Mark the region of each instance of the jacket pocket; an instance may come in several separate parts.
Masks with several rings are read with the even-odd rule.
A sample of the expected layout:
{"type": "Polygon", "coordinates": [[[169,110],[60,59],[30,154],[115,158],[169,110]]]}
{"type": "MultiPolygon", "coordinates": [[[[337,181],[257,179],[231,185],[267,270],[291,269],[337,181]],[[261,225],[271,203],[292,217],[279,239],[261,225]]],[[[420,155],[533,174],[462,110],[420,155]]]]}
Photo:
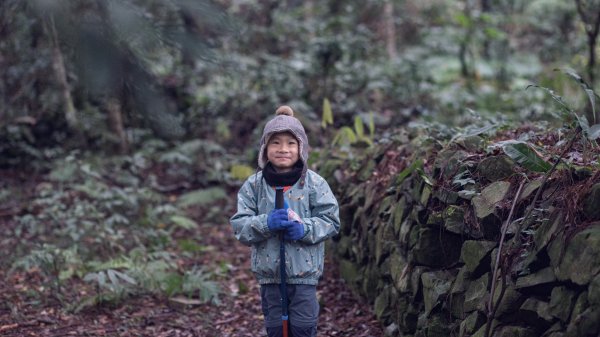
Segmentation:
{"type": "Polygon", "coordinates": [[[315,246],[304,246],[299,244],[289,246],[291,251],[287,253],[289,263],[286,269],[288,273],[288,278],[301,279],[307,279],[314,278],[318,270],[318,260],[316,248],[315,246]]]}
{"type": "Polygon", "coordinates": [[[252,254],[252,260],[251,264],[252,270],[258,278],[259,280],[279,278],[279,271],[278,266],[279,250],[274,248],[276,243],[278,248],[278,240],[270,240],[253,247],[252,254]]]}

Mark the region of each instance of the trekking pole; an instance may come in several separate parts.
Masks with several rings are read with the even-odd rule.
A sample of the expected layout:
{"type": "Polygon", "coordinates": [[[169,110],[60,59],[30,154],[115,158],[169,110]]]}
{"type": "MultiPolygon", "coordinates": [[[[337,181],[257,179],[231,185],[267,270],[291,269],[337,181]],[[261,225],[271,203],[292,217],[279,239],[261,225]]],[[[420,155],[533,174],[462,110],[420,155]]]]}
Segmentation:
{"type": "MultiPolygon", "coordinates": [[[[283,233],[280,233],[280,275],[281,279],[280,286],[281,299],[282,311],[282,319],[283,337],[288,337],[288,303],[286,278],[285,251],[285,245],[283,233]]],[[[283,187],[276,187],[276,192],[275,205],[276,209],[280,209],[284,208],[284,196],[283,187]]]]}

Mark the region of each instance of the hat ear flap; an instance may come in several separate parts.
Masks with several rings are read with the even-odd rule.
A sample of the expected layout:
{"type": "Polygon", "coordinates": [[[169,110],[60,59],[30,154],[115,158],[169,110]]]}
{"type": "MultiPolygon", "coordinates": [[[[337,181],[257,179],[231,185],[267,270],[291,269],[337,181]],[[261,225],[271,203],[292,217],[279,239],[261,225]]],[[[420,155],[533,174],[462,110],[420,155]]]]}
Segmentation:
{"type": "Polygon", "coordinates": [[[265,167],[268,161],[267,154],[267,148],[266,143],[262,145],[261,145],[258,156],[258,165],[262,170],[265,167]]]}

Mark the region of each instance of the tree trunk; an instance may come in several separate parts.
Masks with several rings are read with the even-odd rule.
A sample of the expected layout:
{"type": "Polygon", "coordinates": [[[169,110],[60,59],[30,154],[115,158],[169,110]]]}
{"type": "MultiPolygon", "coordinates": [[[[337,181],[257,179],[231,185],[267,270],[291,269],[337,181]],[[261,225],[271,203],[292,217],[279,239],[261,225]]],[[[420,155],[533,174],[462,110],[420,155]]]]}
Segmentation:
{"type": "Polygon", "coordinates": [[[469,49],[471,44],[474,32],[474,26],[472,13],[470,5],[468,1],[464,4],[464,15],[468,18],[469,22],[466,27],[464,27],[465,30],[462,38],[459,42],[459,60],[461,67],[461,72],[462,76],[466,79],[470,79],[474,76],[469,66],[469,57],[470,55],[473,62],[474,58],[469,49]]]}
{"type": "MultiPolygon", "coordinates": [[[[489,60],[491,56],[490,53],[490,42],[488,37],[486,36],[484,39],[483,44],[483,48],[482,53],[483,57],[487,60],[489,60]]],[[[481,10],[483,14],[489,13],[491,11],[491,7],[490,0],[481,0],[481,10]]]]}
{"type": "Polygon", "coordinates": [[[63,101],[65,118],[70,129],[78,133],[79,132],[78,121],[75,109],[70,91],[70,87],[68,83],[63,55],[60,49],[58,38],[55,27],[53,17],[50,17],[49,21],[46,23],[52,39],[52,57],[53,67],[60,89],[63,101]]]}
{"type": "Polygon", "coordinates": [[[594,87],[595,77],[596,54],[595,52],[598,33],[595,34],[588,34],[588,41],[589,57],[587,69],[588,74],[591,86],[594,87]]]}
{"type": "Polygon", "coordinates": [[[460,43],[459,52],[459,60],[461,67],[461,74],[464,78],[468,78],[470,77],[470,73],[468,65],[467,57],[468,51],[467,52],[468,47],[468,43],[466,38],[465,40],[460,43]]]}
{"type": "MultiPolygon", "coordinates": [[[[595,33],[588,33],[588,38],[589,58],[587,68],[587,70],[591,88],[594,89],[595,77],[596,54],[595,52],[597,40],[598,32],[598,25],[596,25],[595,33]]],[[[600,120],[600,112],[596,106],[595,113],[593,107],[589,106],[587,110],[587,118],[595,124],[600,120]]],[[[599,19],[596,23],[600,22],[600,16],[599,19]]]]}
{"type": "MultiPolygon", "coordinates": [[[[589,80],[589,84],[592,89],[595,87],[595,81],[596,53],[595,51],[597,43],[597,39],[600,32],[600,6],[594,6],[594,4],[584,2],[580,0],[575,0],[578,13],[584,25],[588,40],[588,54],[587,75],[589,80]],[[592,8],[587,8],[586,4],[592,8]]],[[[593,113],[593,109],[589,106],[587,114],[588,119],[596,123],[600,120],[600,112],[593,113]]]]}
{"type": "MultiPolygon", "coordinates": [[[[309,22],[314,18],[315,14],[315,0],[307,0],[305,1],[304,2],[304,15],[305,21],[309,21],[309,22]]],[[[311,29],[309,35],[310,33],[309,39],[311,39],[315,38],[315,33],[314,29],[311,29]]]]}
{"type": "Polygon", "coordinates": [[[119,141],[119,150],[121,154],[126,154],[129,150],[129,146],[123,124],[122,111],[121,103],[118,99],[114,98],[108,98],[106,101],[106,108],[108,115],[109,128],[114,132],[117,137],[119,141]]]}
{"type": "Polygon", "coordinates": [[[589,56],[587,69],[590,85],[593,89],[595,82],[595,75],[596,55],[595,50],[597,42],[597,38],[600,32],[600,6],[594,6],[594,4],[588,4],[592,8],[587,8],[586,3],[581,0],[575,0],[578,13],[584,25],[588,40],[588,54],[589,56]]]}
{"type": "Polygon", "coordinates": [[[394,60],[397,56],[397,49],[396,40],[397,36],[396,31],[394,17],[394,7],[392,2],[388,0],[385,2],[383,10],[384,26],[385,37],[386,45],[386,50],[389,58],[394,60]]]}

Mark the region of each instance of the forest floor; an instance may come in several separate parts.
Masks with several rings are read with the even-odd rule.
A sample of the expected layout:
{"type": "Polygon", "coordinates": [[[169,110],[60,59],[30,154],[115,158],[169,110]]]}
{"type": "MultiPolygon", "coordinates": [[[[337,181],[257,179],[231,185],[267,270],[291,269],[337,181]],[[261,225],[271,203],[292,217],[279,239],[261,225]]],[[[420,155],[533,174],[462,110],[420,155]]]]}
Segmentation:
{"type": "MultiPolygon", "coordinates": [[[[50,293],[40,273],[34,269],[26,272],[12,272],[0,267],[0,336],[152,336],[157,337],[184,336],[231,337],[246,336],[250,337],[265,336],[260,306],[259,287],[250,270],[250,248],[237,242],[228,223],[217,225],[199,225],[197,236],[207,248],[200,261],[185,261],[223,270],[215,277],[223,292],[219,296],[220,304],[181,304],[164,297],[149,295],[133,297],[112,306],[98,306],[75,313],[65,309],[67,303],[93,291],[88,284],[77,278],[72,278],[64,285],[61,300],[43,294],[50,293]]],[[[318,287],[318,295],[321,307],[318,331],[318,336],[340,336],[371,337],[383,336],[381,325],[376,320],[369,305],[352,293],[340,277],[336,263],[329,256],[326,260],[325,273],[318,287]]],[[[0,254],[10,254],[18,239],[5,236],[0,239],[0,254]]],[[[11,225],[10,212],[0,213],[0,227],[5,232],[11,225]]]]}

